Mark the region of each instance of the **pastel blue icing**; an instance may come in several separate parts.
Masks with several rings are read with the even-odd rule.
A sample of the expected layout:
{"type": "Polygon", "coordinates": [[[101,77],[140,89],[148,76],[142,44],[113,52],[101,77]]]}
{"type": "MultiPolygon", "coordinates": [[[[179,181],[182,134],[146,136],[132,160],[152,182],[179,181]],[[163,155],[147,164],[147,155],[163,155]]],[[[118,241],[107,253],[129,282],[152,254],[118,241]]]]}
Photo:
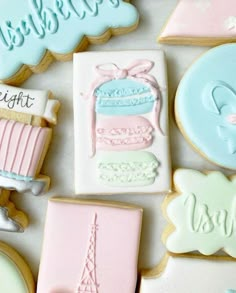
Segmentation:
{"type": "Polygon", "coordinates": [[[229,289],[224,292],[226,293],[236,293],[236,290],[230,289],[229,289]]]}
{"type": "Polygon", "coordinates": [[[209,51],[198,60],[186,73],[179,86],[176,97],[176,110],[177,118],[183,131],[195,147],[210,160],[215,163],[228,168],[236,169],[236,125],[230,124],[226,119],[229,114],[236,114],[236,86],[235,79],[236,57],[236,44],[229,44],[214,48],[209,51]],[[212,87],[214,89],[212,94],[212,87]]]}
{"type": "Polygon", "coordinates": [[[83,39],[84,35],[93,36],[98,36],[102,34],[109,28],[116,28],[129,27],[135,24],[138,20],[138,13],[134,6],[121,0],[1,0],[0,7],[0,79],[8,78],[18,71],[23,64],[31,65],[35,65],[39,64],[47,49],[55,53],[64,54],[74,51],[78,44],[83,39]],[[31,16],[37,28],[41,28],[41,32],[45,35],[40,38],[33,30],[29,20],[31,16]],[[26,26],[25,35],[19,34],[16,33],[17,27],[21,27],[22,21],[26,21],[26,26]],[[47,20],[46,22],[42,16],[46,10],[47,20]],[[12,36],[12,42],[9,42],[9,31],[12,36]],[[14,30],[9,30],[9,25],[14,30]],[[14,45],[10,48],[10,43],[14,45]],[[71,7],[75,7],[74,11],[71,7]],[[4,38],[8,45],[4,42],[4,38]],[[30,31],[27,31],[30,26],[30,31]]]}
{"type": "Polygon", "coordinates": [[[0,176],[1,176],[13,179],[22,181],[26,181],[28,182],[33,180],[33,177],[29,177],[20,175],[14,173],[8,172],[1,170],[0,171],[0,176]]]}
{"type": "Polygon", "coordinates": [[[95,91],[96,99],[96,112],[105,115],[112,115],[116,116],[123,115],[138,115],[148,113],[152,111],[156,98],[151,92],[150,87],[146,86],[139,82],[129,79],[118,79],[107,82],[103,84],[95,91]],[[125,97],[130,97],[128,99],[125,97]]]}

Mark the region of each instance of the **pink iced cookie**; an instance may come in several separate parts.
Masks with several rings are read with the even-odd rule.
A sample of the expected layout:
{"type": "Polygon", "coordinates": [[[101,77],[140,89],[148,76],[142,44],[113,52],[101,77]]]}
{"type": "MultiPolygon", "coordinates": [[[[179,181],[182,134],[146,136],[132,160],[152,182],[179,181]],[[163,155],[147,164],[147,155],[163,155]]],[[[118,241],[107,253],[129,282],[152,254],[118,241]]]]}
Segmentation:
{"type": "Polygon", "coordinates": [[[210,45],[216,45],[224,43],[236,41],[236,0],[230,0],[225,1],[219,0],[180,0],[177,6],[159,37],[159,42],[163,43],[176,44],[203,45],[209,46],[210,45]]]}
{"type": "Polygon", "coordinates": [[[137,264],[142,216],[142,209],[137,207],[117,203],[56,198],[49,201],[45,230],[44,242],[38,281],[38,293],[49,293],[56,292],[71,293],[80,292],[109,293],[114,292],[131,293],[135,292],[137,273],[137,264]]]}

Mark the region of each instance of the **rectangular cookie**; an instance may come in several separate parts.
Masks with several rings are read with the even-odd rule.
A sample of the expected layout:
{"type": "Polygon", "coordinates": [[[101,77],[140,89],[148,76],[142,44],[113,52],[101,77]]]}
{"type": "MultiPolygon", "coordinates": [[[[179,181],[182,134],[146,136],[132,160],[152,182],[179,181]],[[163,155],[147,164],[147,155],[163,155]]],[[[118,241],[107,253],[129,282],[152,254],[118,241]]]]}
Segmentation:
{"type": "Polygon", "coordinates": [[[39,273],[37,293],[60,292],[66,293],[73,292],[97,292],[108,293],[115,292],[132,293],[135,291],[137,275],[137,265],[139,246],[142,217],[142,209],[138,207],[132,206],[126,204],[89,200],[88,201],[75,199],[61,198],[54,198],[49,201],[45,227],[44,241],[39,273]]]}
{"type": "Polygon", "coordinates": [[[169,192],[171,186],[168,128],[168,108],[167,77],[164,53],[158,50],[152,51],[93,52],[74,54],[74,93],[75,169],[75,192],[80,194],[153,193],[169,192]]]}

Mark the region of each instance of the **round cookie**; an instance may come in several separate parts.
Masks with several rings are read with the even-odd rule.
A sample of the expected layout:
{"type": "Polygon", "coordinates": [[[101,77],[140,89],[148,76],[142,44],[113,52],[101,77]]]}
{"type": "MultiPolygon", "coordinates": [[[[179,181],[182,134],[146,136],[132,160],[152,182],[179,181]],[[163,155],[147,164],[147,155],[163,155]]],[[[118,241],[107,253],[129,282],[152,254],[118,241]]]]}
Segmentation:
{"type": "Polygon", "coordinates": [[[194,63],[184,76],[178,88],[175,101],[175,110],[176,120],[179,127],[184,136],[199,153],[215,164],[231,169],[236,169],[236,103],[235,69],[236,65],[236,44],[229,44],[220,46],[210,50],[194,63]]]}
{"type": "Polygon", "coordinates": [[[11,293],[9,292],[20,293],[35,293],[35,286],[33,277],[31,272],[28,266],[22,257],[12,248],[6,244],[0,241],[0,268],[1,272],[0,277],[0,292],[11,293]]]}

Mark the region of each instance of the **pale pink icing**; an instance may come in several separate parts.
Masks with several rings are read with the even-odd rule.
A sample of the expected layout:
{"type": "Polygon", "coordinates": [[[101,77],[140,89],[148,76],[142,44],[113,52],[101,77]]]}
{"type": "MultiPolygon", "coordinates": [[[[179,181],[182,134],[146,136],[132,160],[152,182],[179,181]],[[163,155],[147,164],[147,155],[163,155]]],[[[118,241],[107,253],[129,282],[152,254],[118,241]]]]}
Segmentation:
{"type": "Polygon", "coordinates": [[[77,293],[80,285],[88,253],[91,244],[95,251],[91,256],[92,271],[91,276],[95,273],[98,287],[98,292],[105,293],[117,292],[128,293],[135,293],[137,274],[137,263],[142,215],[142,209],[127,209],[119,207],[115,207],[101,206],[93,204],[75,204],[63,202],[49,201],[46,222],[43,247],[38,282],[37,293],[62,292],[66,292],[77,293]],[[91,238],[94,221],[96,224],[96,236],[91,238]],[[89,242],[94,239],[95,244],[89,242]],[[96,221],[93,219],[96,214],[96,221]]]}
{"type": "Polygon", "coordinates": [[[91,156],[94,156],[96,148],[96,132],[95,128],[96,123],[95,108],[96,100],[95,91],[98,87],[107,82],[116,79],[122,79],[127,78],[141,83],[149,86],[153,95],[157,98],[154,105],[153,109],[153,113],[154,127],[161,132],[160,123],[161,99],[161,95],[158,84],[156,80],[153,76],[149,74],[154,65],[154,62],[144,59],[140,59],[133,62],[125,68],[121,69],[115,64],[102,64],[96,66],[96,70],[99,75],[99,77],[92,83],[89,95],[87,96],[91,99],[89,111],[90,111],[90,115],[91,147],[91,156]],[[113,69],[108,69],[104,67],[109,65],[113,67],[113,69]]]}
{"type": "Polygon", "coordinates": [[[29,125],[10,120],[0,119],[0,170],[2,171],[14,173],[18,175],[24,176],[35,177],[39,161],[46,143],[47,138],[50,133],[50,129],[46,128],[36,127],[29,125]]]}
{"type": "Polygon", "coordinates": [[[139,116],[127,117],[129,116],[123,116],[104,119],[99,119],[97,123],[96,134],[97,149],[104,150],[115,150],[119,151],[130,150],[136,150],[146,148],[152,144],[153,138],[152,132],[154,130],[150,122],[146,118],[139,116]]]}
{"type": "Polygon", "coordinates": [[[229,116],[228,114],[227,121],[231,124],[236,124],[236,114],[230,114],[229,116]]]}
{"type": "Polygon", "coordinates": [[[235,28],[232,24],[232,20],[236,15],[236,0],[180,0],[179,4],[169,20],[167,25],[161,35],[161,37],[180,36],[187,37],[193,36],[194,37],[236,37],[236,17],[235,20],[235,28]],[[231,20],[231,26],[230,23],[230,18],[231,20]]]}

